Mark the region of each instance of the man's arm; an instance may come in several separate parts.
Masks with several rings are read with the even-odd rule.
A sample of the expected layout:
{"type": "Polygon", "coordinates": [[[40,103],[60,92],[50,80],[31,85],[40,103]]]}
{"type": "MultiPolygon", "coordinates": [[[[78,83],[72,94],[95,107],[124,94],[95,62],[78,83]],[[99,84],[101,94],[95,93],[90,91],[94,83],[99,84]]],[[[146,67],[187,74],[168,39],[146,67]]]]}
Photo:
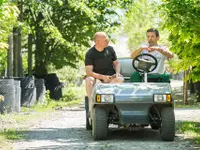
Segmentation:
{"type": "Polygon", "coordinates": [[[169,59],[174,57],[173,53],[169,50],[167,50],[163,48],[159,48],[158,51],[162,54],[169,58],[169,59]]]}
{"type": "Polygon", "coordinates": [[[85,67],[87,76],[90,76],[96,79],[98,79],[102,80],[106,83],[109,83],[111,80],[111,76],[104,75],[93,72],[93,66],[91,65],[89,65],[85,67]]]}
{"type": "Polygon", "coordinates": [[[137,55],[141,54],[142,50],[146,49],[147,51],[149,47],[147,46],[141,46],[131,54],[131,58],[134,59],[137,55]]]}
{"type": "Polygon", "coordinates": [[[119,74],[120,72],[120,65],[118,61],[119,60],[115,60],[114,62],[113,60],[113,63],[116,74],[119,74]]]}
{"type": "Polygon", "coordinates": [[[122,75],[120,73],[120,62],[119,64],[118,60],[114,60],[116,61],[113,61],[113,63],[116,73],[116,77],[121,77],[122,75]]]}
{"type": "Polygon", "coordinates": [[[103,75],[93,72],[93,66],[91,65],[89,65],[85,67],[87,76],[89,76],[93,77],[97,79],[103,80],[103,75]]]}
{"type": "Polygon", "coordinates": [[[172,52],[167,48],[163,47],[152,47],[148,48],[151,50],[149,50],[150,52],[155,50],[159,52],[163,55],[170,59],[171,58],[175,57],[174,56],[172,52]]]}
{"type": "Polygon", "coordinates": [[[141,50],[145,50],[144,49],[150,52],[155,51],[155,50],[159,52],[163,55],[170,59],[171,58],[175,57],[174,56],[172,52],[167,48],[163,47],[156,47],[152,46],[154,47],[150,47],[144,46],[146,47],[140,47],[135,51],[131,54],[131,58],[133,59],[143,51],[141,50]]]}
{"type": "Polygon", "coordinates": [[[133,59],[138,55],[141,53],[142,49],[141,47],[136,50],[131,54],[131,58],[133,59]]]}

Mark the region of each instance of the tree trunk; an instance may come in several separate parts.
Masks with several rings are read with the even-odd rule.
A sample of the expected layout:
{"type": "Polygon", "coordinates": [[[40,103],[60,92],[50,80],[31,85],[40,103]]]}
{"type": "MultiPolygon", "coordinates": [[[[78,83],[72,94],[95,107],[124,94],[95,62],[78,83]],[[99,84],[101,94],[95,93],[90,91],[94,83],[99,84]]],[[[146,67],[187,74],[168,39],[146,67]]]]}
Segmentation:
{"type": "Polygon", "coordinates": [[[21,45],[21,32],[19,27],[18,30],[18,69],[19,69],[18,73],[18,77],[23,77],[24,76],[23,71],[22,56],[22,52],[21,48],[22,50],[21,45]]]}
{"type": "Polygon", "coordinates": [[[13,38],[11,35],[8,40],[9,44],[8,54],[7,57],[7,62],[8,66],[7,64],[7,71],[8,69],[7,74],[8,77],[13,77],[13,38]]]}
{"type": "Polygon", "coordinates": [[[29,34],[28,37],[28,76],[30,77],[32,74],[32,34],[29,34]]]}
{"type": "Polygon", "coordinates": [[[200,102],[200,81],[194,83],[194,89],[195,87],[194,91],[195,89],[195,93],[197,97],[197,102],[200,102]]]}
{"type": "Polygon", "coordinates": [[[188,75],[188,71],[184,71],[184,87],[182,88],[184,88],[183,92],[184,98],[184,104],[187,105],[188,105],[188,80],[186,80],[186,76],[188,75]]]}
{"type": "Polygon", "coordinates": [[[19,48],[18,45],[18,31],[17,33],[18,28],[13,28],[13,65],[14,63],[13,70],[13,75],[16,77],[18,77],[18,71],[19,73],[18,66],[18,51],[19,53],[18,48],[19,48]]]}
{"type": "Polygon", "coordinates": [[[45,48],[44,44],[45,42],[43,33],[43,29],[41,27],[37,27],[36,30],[36,43],[35,58],[35,72],[36,76],[41,77],[42,77],[48,74],[47,67],[47,62],[45,62],[45,48]]]}

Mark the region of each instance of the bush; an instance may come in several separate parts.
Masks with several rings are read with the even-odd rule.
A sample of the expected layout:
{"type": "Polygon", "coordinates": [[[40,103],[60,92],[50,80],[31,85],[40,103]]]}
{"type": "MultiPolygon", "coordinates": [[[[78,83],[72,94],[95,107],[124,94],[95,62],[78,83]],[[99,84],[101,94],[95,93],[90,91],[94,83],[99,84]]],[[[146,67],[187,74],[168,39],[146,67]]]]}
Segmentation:
{"type": "Polygon", "coordinates": [[[71,101],[80,99],[81,95],[82,97],[82,93],[81,93],[77,90],[80,90],[80,88],[73,86],[73,84],[69,85],[67,87],[63,88],[63,97],[60,99],[63,101],[71,101]]]}
{"type": "Polygon", "coordinates": [[[61,69],[56,70],[54,69],[50,69],[52,70],[48,73],[52,72],[50,73],[56,72],[57,75],[61,82],[67,82],[67,84],[80,84],[80,81],[85,73],[84,65],[80,63],[80,64],[77,65],[77,68],[73,68],[68,66],[66,66],[61,69]]]}

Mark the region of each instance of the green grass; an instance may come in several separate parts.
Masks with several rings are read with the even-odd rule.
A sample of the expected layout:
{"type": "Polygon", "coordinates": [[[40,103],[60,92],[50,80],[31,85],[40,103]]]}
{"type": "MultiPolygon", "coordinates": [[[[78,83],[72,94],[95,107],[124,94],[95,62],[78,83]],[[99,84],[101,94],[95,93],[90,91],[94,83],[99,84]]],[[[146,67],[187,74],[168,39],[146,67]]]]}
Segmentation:
{"type": "Polygon", "coordinates": [[[188,103],[187,105],[182,102],[180,103],[175,102],[175,105],[174,103],[175,108],[188,108],[199,109],[200,107],[200,102],[188,103]]]}
{"type": "MultiPolygon", "coordinates": [[[[24,139],[24,136],[20,133],[22,133],[21,131],[25,129],[16,129],[20,124],[24,124],[31,119],[32,120],[36,119],[38,118],[38,114],[34,113],[29,113],[25,114],[19,113],[21,114],[10,114],[0,115],[0,121],[5,122],[2,124],[0,124],[0,149],[3,148],[9,149],[8,139],[9,140],[19,140],[24,139]]],[[[42,114],[39,115],[42,117],[42,114]]]]}
{"type": "Polygon", "coordinates": [[[34,113],[29,113],[25,114],[8,114],[4,116],[5,118],[3,119],[10,120],[10,122],[21,123],[22,123],[31,119],[34,120],[32,119],[37,119],[38,118],[38,114],[34,113]]]}
{"type": "MultiPolygon", "coordinates": [[[[36,120],[40,118],[42,118],[43,114],[42,112],[51,112],[55,111],[56,108],[60,108],[68,106],[71,106],[80,103],[80,100],[75,100],[77,101],[61,102],[50,102],[50,104],[46,107],[41,107],[37,106],[33,108],[25,108],[25,110],[26,114],[20,114],[4,115],[4,120],[6,120],[12,124],[8,126],[13,127],[17,124],[25,124],[27,121],[32,120],[30,121],[36,120]],[[35,111],[33,114],[32,111],[35,111]],[[35,113],[38,112],[40,113],[35,113]],[[30,114],[29,112],[30,110],[30,114]]],[[[2,131],[0,131],[0,149],[3,148],[9,149],[8,139],[9,140],[17,140],[24,139],[24,137],[21,133],[21,131],[23,130],[19,128],[18,130],[4,126],[4,130],[2,131]]],[[[1,130],[1,126],[0,124],[0,128],[1,130]]],[[[26,131],[26,129],[23,129],[24,130],[26,131]]],[[[1,114],[0,117],[1,119],[1,114]]]]}
{"type": "Polygon", "coordinates": [[[11,127],[15,126],[17,122],[17,124],[22,124],[28,122],[26,121],[37,119],[43,116],[43,113],[36,113],[39,112],[52,112],[58,109],[61,109],[65,107],[69,107],[78,104],[80,104],[82,100],[83,102],[83,98],[85,94],[85,89],[82,85],[81,87],[67,87],[63,89],[63,98],[62,96],[61,100],[57,101],[50,99],[48,91],[47,93],[45,97],[46,97],[44,102],[36,105],[35,106],[30,108],[24,107],[20,108],[22,113],[0,115],[0,122],[2,119],[5,123],[5,126],[4,124],[2,128],[0,123],[0,127],[0,136],[0,148],[4,145],[6,145],[6,140],[17,140],[25,138],[16,129],[15,129],[11,127]]]}
{"type": "Polygon", "coordinates": [[[191,104],[193,105],[187,104],[189,105],[181,104],[175,104],[174,107],[177,108],[186,108],[199,109],[200,107],[200,105],[198,104],[191,104]]]}
{"type": "Polygon", "coordinates": [[[5,129],[2,131],[0,131],[0,149],[3,148],[1,149],[11,150],[13,149],[10,145],[7,140],[19,140],[24,138],[25,137],[21,134],[15,129],[9,128],[11,129],[5,129]]]}
{"type": "Polygon", "coordinates": [[[1,141],[6,139],[11,140],[18,140],[23,139],[23,135],[18,133],[19,132],[15,130],[17,129],[4,129],[4,130],[0,132],[0,139],[1,141]]]}
{"type": "Polygon", "coordinates": [[[32,108],[32,110],[36,111],[37,112],[49,112],[53,111],[57,109],[62,109],[60,108],[68,107],[78,104],[83,100],[79,99],[78,100],[70,101],[50,101],[47,106],[38,105],[32,108]]]}
{"type": "Polygon", "coordinates": [[[194,139],[196,143],[200,144],[200,122],[196,122],[182,121],[184,122],[179,122],[176,124],[177,132],[178,133],[183,133],[186,137],[194,139]]]}
{"type": "MultiPolygon", "coordinates": [[[[84,97],[85,93],[85,87],[81,86],[82,87],[69,87],[63,88],[63,97],[59,100],[54,100],[50,99],[49,94],[47,91],[46,97],[46,101],[43,103],[37,105],[30,109],[38,112],[44,112],[53,111],[57,109],[59,109],[65,107],[69,107],[75,105],[80,104],[84,97]]],[[[29,108],[25,108],[27,109],[29,108]]],[[[26,111],[28,110],[24,110],[26,111]]]]}

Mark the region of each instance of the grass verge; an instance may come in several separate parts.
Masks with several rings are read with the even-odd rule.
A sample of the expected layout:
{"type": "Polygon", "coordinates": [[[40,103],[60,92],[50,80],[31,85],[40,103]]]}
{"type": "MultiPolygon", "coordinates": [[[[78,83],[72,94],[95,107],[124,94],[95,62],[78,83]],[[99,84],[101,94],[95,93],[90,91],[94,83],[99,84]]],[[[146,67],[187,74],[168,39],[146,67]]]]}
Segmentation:
{"type": "Polygon", "coordinates": [[[1,148],[3,149],[12,150],[12,148],[8,142],[8,140],[19,140],[24,138],[23,134],[20,134],[17,130],[13,128],[14,129],[5,129],[1,131],[0,132],[0,150],[1,148]]]}
{"type": "Polygon", "coordinates": [[[189,104],[187,105],[183,104],[179,104],[181,103],[177,104],[175,103],[174,107],[177,108],[186,108],[199,109],[200,108],[200,104],[199,103],[193,104],[189,104]]]}
{"type": "Polygon", "coordinates": [[[0,132],[0,140],[6,140],[4,139],[13,140],[18,140],[23,139],[23,135],[22,134],[18,134],[18,130],[17,132],[16,129],[4,129],[4,130],[0,132]]]}
{"type": "Polygon", "coordinates": [[[176,128],[177,133],[180,133],[184,134],[185,137],[194,139],[197,144],[200,144],[200,122],[196,122],[184,121],[180,121],[182,122],[177,122],[176,125],[177,130],[176,128]]]}
{"type": "Polygon", "coordinates": [[[83,102],[83,98],[85,94],[85,89],[82,85],[81,87],[72,87],[64,88],[63,91],[63,97],[59,100],[54,100],[50,99],[48,91],[46,95],[46,100],[42,103],[39,104],[31,109],[37,112],[52,111],[56,109],[60,109],[64,107],[68,107],[79,104],[80,104],[82,100],[83,102]]]}
{"type": "Polygon", "coordinates": [[[65,107],[69,107],[78,104],[80,104],[85,94],[85,90],[83,86],[79,87],[67,87],[63,89],[63,97],[59,100],[57,101],[50,99],[48,91],[45,96],[45,100],[41,103],[39,103],[33,107],[30,108],[24,107],[21,108],[21,112],[19,113],[6,114],[2,115],[0,113],[0,148],[2,148],[10,145],[5,144],[10,140],[19,140],[24,138],[24,136],[19,132],[23,130],[25,130],[19,125],[25,124],[31,120],[33,121],[42,117],[44,113],[41,112],[53,112],[58,109],[61,109],[65,107]]]}

